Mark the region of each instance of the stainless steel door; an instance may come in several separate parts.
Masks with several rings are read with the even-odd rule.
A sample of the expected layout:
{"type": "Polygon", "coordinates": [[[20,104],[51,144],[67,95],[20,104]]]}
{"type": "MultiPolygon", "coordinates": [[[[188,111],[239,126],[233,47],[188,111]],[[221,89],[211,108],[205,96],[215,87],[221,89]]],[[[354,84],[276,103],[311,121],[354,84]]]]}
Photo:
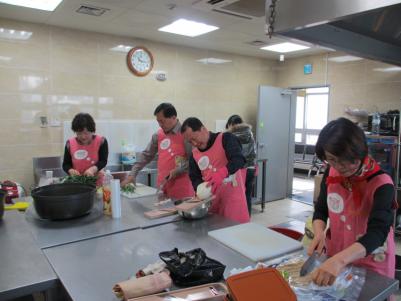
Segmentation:
{"type": "Polygon", "coordinates": [[[258,196],[261,196],[262,186],[265,185],[266,195],[265,201],[271,201],[285,198],[291,195],[292,191],[293,163],[294,138],[295,126],[296,92],[294,91],[268,86],[259,86],[258,112],[256,133],[257,143],[257,156],[258,160],[262,160],[267,159],[267,167],[264,184],[262,181],[262,167],[259,163],[258,190],[258,196]]]}

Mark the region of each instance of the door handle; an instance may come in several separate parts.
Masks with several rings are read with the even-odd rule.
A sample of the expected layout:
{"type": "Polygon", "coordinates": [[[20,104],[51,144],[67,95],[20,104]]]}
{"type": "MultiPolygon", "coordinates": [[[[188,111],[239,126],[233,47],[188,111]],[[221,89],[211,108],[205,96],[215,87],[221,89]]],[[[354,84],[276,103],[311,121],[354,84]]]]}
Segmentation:
{"type": "Polygon", "coordinates": [[[265,146],[265,144],[263,143],[259,143],[258,146],[260,148],[264,148],[265,146]]]}

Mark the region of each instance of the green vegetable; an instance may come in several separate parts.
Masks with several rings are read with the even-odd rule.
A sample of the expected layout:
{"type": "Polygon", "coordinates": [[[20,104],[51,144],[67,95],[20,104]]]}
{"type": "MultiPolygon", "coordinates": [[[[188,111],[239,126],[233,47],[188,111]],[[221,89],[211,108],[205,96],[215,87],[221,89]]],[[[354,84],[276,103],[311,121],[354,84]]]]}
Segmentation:
{"type": "Polygon", "coordinates": [[[67,176],[63,178],[62,183],[76,183],[83,184],[92,185],[96,186],[96,184],[98,177],[96,176],[91,176],[77,175],[73,175],[71,176],[67,176]]]}
{"type": "Polygon", "coordinates": [[[290,276],[288,272],[288,271],[283,270],[282,272],[281,270],[281,274],[283,278],[287,281],[289,280],[289,276],[290,276]]]}
{"type": "Polygon", "coordinates": [[[134,193],[136,189],[135,185],[131,183],[128,184],[121,188],[122,191],[126,193],[134,193]]]}

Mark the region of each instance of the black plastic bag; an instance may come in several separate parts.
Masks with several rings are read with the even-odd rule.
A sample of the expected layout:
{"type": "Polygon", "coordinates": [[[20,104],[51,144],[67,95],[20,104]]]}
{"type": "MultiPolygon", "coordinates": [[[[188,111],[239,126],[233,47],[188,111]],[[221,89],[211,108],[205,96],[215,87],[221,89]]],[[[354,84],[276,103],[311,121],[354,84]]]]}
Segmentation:
{"type": "Polygon", "coordinates": [[[225,268],[225,265],[217,261],[206,256],[206,253],[200,248],[194,249],[181,254],[176,247],[172,250],[159,253],[160,259],[165,262],[170,273],[170,275],[176,285],[186,287],[199,285],[218,281],[222,279],[225,268]]]}

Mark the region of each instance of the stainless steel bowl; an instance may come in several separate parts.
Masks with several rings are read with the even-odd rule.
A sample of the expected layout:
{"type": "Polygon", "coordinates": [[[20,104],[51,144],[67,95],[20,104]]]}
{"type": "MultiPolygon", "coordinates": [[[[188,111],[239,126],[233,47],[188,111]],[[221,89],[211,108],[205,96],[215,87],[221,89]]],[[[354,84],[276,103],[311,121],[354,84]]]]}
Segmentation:
{"type": "Polygon", "coordinates": [[[211,205],[211,201],[207,201],[209,202],[205,202],[201,205],[189,211],[184,211],[178,210],[178,214],[184,218],[189,219],[200,219],[206,216],[211,205]]]}

